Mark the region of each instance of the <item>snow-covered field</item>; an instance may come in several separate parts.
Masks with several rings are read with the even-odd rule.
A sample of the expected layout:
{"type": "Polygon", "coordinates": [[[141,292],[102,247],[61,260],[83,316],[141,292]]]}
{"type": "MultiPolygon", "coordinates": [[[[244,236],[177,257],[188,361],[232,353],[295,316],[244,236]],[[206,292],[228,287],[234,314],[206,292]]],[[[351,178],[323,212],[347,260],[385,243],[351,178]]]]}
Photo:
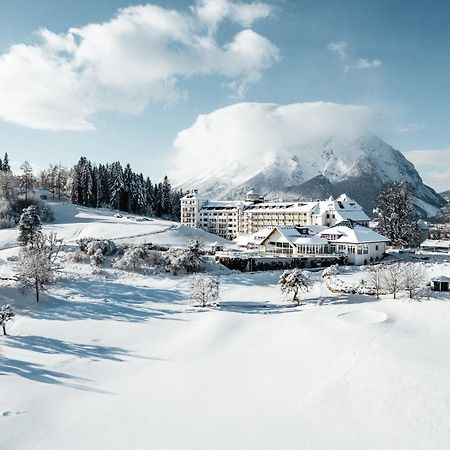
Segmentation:
{"type": "MultiPolygon", "coordinates": [[[[21,296],[9,281],[0,285],[0,304],[10,301],[19,315],[9,329],[10,337],[0,337],[0,450],[162,449],[449,449],[450,441],[450,294],[422,293],[420,300],[383,298],[379,301],[369,296],[331,294],[318,273],[312,275],[316,283],[298,309],[284,302],[277,285],[279,272],[222,275],[222,307],[201,310],[188,304],[189,277],[135,275],[108,269],[101,276],[92,275],[88,265],[70,263],[63,279],[44,296],[40,304],[35,304],[32,295],[21,296]]],[[[161,244],[182,245],[191,230],[163,221],[143,222],[114,218],[110,212],[89,210],[61,204],[55,206],[57,222],[44,228],[54,230],[72,244],[79,237],[121,238],[133,242],[139,239],[161,244]]],[[[15,252],[16,231],[4,230],[0,232],[0,272],[8,273],[12,264],[5,259],[15,252]]],[[[428,274],[450,274],[450,262],[427,262],[428,274]]],[[[364,274],[356,267],[341,274],[342,279],[358,280],[364,274]]],[[[207,243],[213,238],[205,232],[202,237],[207,243]]]]}

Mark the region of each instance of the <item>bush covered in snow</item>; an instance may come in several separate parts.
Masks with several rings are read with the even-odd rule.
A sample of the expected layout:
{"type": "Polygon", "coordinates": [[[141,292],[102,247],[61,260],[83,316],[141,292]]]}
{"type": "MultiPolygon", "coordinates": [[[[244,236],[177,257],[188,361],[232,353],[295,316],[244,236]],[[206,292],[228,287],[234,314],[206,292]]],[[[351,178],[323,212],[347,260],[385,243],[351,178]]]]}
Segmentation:
{"type": "Polygon", "coordinates": [[[309,277],[309,272],[296,268],[290,271],[284,271],[280,277],[279,282],[280,288],[282,293],[293,294],[291,301],[299,305],[300,301],[297,294],[301,291],[308,291],[311,285],[309,277]]]}
{"type": "Polygon", "coordinates": [[[122,257],[118,259],[113,263],[113,267],[121,270],[150,273],[165,271],[163,272],[169,272],[175,275],[182,273],[194,273],[203,269],[205,263],[202,256],[199,242],[190,240],[185,248],[176,248],[168,249],[150,244],[139,244],[130,246],[126,248],[122,257]]]}
{"type": "Polygon", "coordinates": [[[79,263],[84,262],[86,256],[82,251],[78,250],[76,250],[69,255],[69,257],[72,262],[79,263]]]}
{"type": "Polygon", "coordinates": [[[336,264],[328,267],[323,270],[322,277],[325,278],[335,276],[339,273],[337,264],[336,264]]]}
{"type": "Polygon", "coordinates": [[[201,242],[192,238],[187,243],[185,248],[179,249],[173,249],[167,252],[169,265],[168,266],[169,271],[175,274],[180,273],[194,273],[200,271],[204,264],[202,256],[201,242]]]}
{"type": "Polygon", "coordinates": [[[0,198],[0,229],[3,229],[15,227],[17,223],[16,218],[12,209],[9,201],[3,198],[0,198]]]}
{"type": "Polygon", "coordinates": [[[104,263],[104,257],[101,249],[100,248],[96,250],[94,254],[90,256],[90,262],[92,267],[97,267],[104,263]]]}
{"type": "MultiPolygon", "coordinates": [[[[372,284],[362,279],[358,281],[353,281],[344,280],[338,277],[329,277],[326,282],[326,286],[330,291],[335,293],[352,294],[356,294],[375,295],[376,293],[374,288],[372,284]]],[[[380,290],[379,293],[386,293],[380,290]]]]}
{"type": "Polygon", "coordinates": [[[99,249],[103,256],[109,256],[115,254],[117,250],[115,243],[111,240],[103,239],[86,238],[82,238],[77,241],[77,243],[80,247],[81,251],[90,256],[94,255],[99,249]]]}
{"type": "Polygon", "coordinates": [[[113,263],[113,267],[121,270],[132,271],[156,271],[159,269],[165,269],[167,263],[167,259],[164,252],[152,249],[152,244],[138,244],[129,247],[125,250],[123,256],[113,263]]]}

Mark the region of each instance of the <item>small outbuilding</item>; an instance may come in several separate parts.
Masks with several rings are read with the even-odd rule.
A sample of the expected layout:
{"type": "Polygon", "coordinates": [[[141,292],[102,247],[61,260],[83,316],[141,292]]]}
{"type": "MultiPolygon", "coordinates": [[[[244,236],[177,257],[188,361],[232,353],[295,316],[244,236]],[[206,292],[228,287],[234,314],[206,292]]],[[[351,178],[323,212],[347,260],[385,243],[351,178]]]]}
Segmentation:
{"type": "Polygon", "coordinates": [[[449,291],[450,278],[445,276],[441,276],[433,279],[432,278],[431,284],[432,282],[431,287],[433,291],[445,291],[445,292],[449,291]]]}
{"type": "Polygon", "coordinates": [[[224,249],[224,245],[217,242],[214,242],[210,244],[210,250],[213,252],[223,251],[224,249]]]}
{"type": "Polygon", "coordinates": [[[450,240],[444,240],[426,239],[425,241],[420,244],[420,250],[425,252],[442,253],[450,253],[450,240]]]}

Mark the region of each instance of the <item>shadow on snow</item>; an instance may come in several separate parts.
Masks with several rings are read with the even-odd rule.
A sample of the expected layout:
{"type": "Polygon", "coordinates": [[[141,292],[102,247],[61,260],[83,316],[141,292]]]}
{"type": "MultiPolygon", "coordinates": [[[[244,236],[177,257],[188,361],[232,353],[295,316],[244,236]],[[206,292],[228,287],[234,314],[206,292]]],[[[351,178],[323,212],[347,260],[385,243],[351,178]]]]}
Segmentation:
{"type": "MultiPolygon", "coordinates": [[[[160,304],[180,304],[184,302],[185,298],[180,292],[168,290],[145,287],[130,286],[101,280],[97,281],[90,281],[81,280],[77,281],[68,281],[64,284],[64,288],[57,297],[50,294],[44,296],[39,304],[33,302],[32,297],[18,301],[23,307],[22,314],[35,318],[51,320],[111,320],[131,322],[142,322],[150,318],[181,320],[174,317],[179,311],[157,305],[160,304]]],[[[6,301],[8,297],[3,290],[3,297],[6,301]]],[[[10,298],[16,297],[14,291],[10,298]]]]}
{"type": "Polygon", "coordinates": [[[102,359],[114,361],[123,361],[122,357],[129,355],[128,351],[118,347],[104,346],[89,344],[84,344],[68,342],[52,338],[37,336],[9,336],[5,343],[9,346],[14,348],[48,354],[63,354],[75,356],[81,358],[89,358],[93,360],[98,360],[102,359]]]}
{"type": "Polygon", "coordinates": [[[71,388],[99,393],[111,394],[109,392],[83,384],[90,381],[88,379],[77,377],[58,371],[50,370],[39,364],[21,360],[7,358],[0,356],[0,376],[5,375],[16,375],[26,379],[42,383],[59,385],[71,388]]]}

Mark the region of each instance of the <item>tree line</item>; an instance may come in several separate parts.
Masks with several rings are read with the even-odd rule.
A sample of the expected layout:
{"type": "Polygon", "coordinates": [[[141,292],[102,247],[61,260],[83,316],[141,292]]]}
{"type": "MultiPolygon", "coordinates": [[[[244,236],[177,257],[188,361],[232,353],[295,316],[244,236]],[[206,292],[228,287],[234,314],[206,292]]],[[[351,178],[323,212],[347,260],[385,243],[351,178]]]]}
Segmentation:
{"type": "Polygon", "coordinates": [[[86,158],[82,156],[79,161],[71,171],[71,188],[70,193],[71,201],[75,204],[96,208],[107,207],[131,213],[148,214],[158,217],[163,217],[176,219],[180,218],[180,199],[183,194],[181,190],[173,189],[167,176],[160,183],[153,183],[149,177],[144,178],[143,174],[134,172],[129,163],[123,168],[120,162],[96,165],[86,158]]]}

